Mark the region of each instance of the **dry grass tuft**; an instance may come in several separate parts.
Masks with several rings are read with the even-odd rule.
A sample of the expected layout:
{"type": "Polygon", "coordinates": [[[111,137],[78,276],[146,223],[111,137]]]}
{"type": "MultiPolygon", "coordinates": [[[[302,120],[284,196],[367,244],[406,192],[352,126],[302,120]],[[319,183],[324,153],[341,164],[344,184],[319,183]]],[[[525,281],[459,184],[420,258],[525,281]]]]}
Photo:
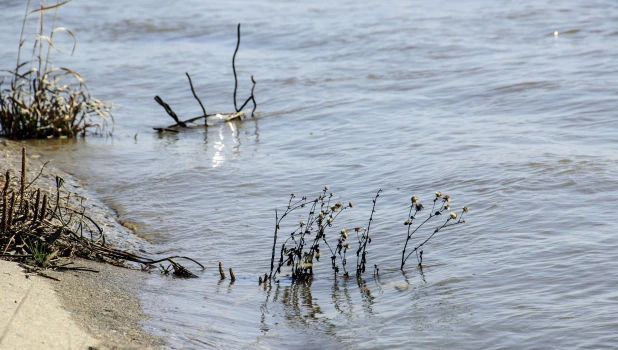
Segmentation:
{"type": "Polygon", "coordinates": [[[0,258],[19,261],[36,269],[41,268],[68,269],[61,259],[78,257],[121,265],[130,261],[152,268],[158,263],[166,261],[170,264],[167,270],[180,277],[194,277],[196,276],[176,261],[180,259],[192,261],[203,268],[196,260],[182,256],[173,256],[155,259],[116,248],[106,243],[104,231],[96,221],[88,215],[81,199],[65,189],[63,179],[56,175],[56,189],[47,190],[33,186],[43,171],[26,185],[26,154],[25,149],[22,153],[22,174],[20,183],[16,183],[17,178],[11,177],[9,170],[4,178],[1,206],[0,258]]]}
{"type": "Polygon", "coordinates": [[[14,139],[65,137],[71,138],[80,135],[84,136],[88,132],[101,133],[108,123],[113,123],[113,118],[110,112],[111,106],[91,96],[81,75],[67,67],[54,67],[50,61],[51,51],[60,51],[54,44],[54,36],[62,32],[67,33],[73,41],[71,53],[75,50],[76,40],[75,35],[69,29],[56,26],[58,9],[70,1],[61,2],[48,6],[44,0],[38,9],[31,10],[29,0],[23,20],[15,70],[9,72],[9,76],[0,81],[0,135],[14,139]],[[22,61],[22,51],[30,39],[34,40],[31,59],[22,61]],[[28,20],[32,16],[38,16],[33,35],[24,36],[28,20]],[[53,11],[52,25],[47,34],[45,31],[46,13],[53,11]]]}

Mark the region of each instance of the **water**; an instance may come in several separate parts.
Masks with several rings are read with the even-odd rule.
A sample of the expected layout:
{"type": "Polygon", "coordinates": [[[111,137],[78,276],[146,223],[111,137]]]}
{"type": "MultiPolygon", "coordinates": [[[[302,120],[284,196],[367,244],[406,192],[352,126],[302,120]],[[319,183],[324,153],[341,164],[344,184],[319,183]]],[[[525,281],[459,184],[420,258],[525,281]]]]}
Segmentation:
{"type": "MultiPolygon", "coordinates": [[[[275,1],[247,2],[166,2],[109,0],[105,2],[76,1],[60,11],[59,23],[75,31],[78,41],[75,57],[55,56],[53,61],[82,73],[95,97],[116,103],[114,137],[36,143],[36,148],[82,179],[154,245],[154,254],[183,254],[197,258],[209,267],[197,279],[179,280],[153,274],[140,294],[146,311],[154,316],[144,326],[169,338],[172,348],[452,348],[465,349],[614,348],[618,342],[616,237],[613,204],[618,200],[617,113],[618,6],[612,1],[569,1],[560,3],[480,1],[289,3],[275,1]],[[320,263],[311,287],[286,280],[268,289],[257,286],[257,277],[269,270],[275,207],[285,208],[290,193],[316,197],[326,184],[335,192],[335,200],[353,201],[356,207],[342,214],[332,234],[342,227],[366,226],[374,193],[380,190],[368,263],[380,266],[379,280],[369,270],[360,281],[333,277],[327,260],[320,263]],[[411,262],[403,274],[398,268],[410,195],[418,195],[427,207],[436,189],[452,195],[454,207],[470,206],[466,224],[438,234],[424,249],[424,267],[421,272],[411,262]],[[171,124],[171,120],[152,98],[158,94],[185,118],[201,114],[183,73],[189,72],[208,111],[231,111],[233,84],[231,64],[237,22],[242,22],[242,43],[237,59],[240,101],[247,97],[251,88],[250,75],[255,75],[259,117],[208,128],[197,128],[174,135],[157,135],[150,127],[171,124]],[[218,281],[217,262],[234,267],[237,282],[218,281]]],[[[0,4],[0,67],[13,68],[23,7],[21,0],[0,4]]],[[[284,231],[292,230],[301,216],[292,216],[284,231]]]]}

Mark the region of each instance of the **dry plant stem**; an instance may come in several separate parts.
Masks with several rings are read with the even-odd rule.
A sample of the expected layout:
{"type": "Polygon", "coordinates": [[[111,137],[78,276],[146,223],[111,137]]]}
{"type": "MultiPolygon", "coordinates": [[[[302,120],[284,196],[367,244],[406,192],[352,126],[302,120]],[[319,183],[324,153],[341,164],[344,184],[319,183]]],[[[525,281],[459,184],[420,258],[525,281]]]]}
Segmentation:
{"type": "MultiPolygon", "coordinates": [[[[279,230],[281,221],[290,213],[299,208],[305,205],[304,201],[302,200],[293,204],[292,205],[292,200],[296,197],[292,194],[290,197],[287,208],[283,215],[280,218],[278,215],[278,211],[279,210],[275,209],[276,217],[276,221],[273,246],[271,261],[271,268],[270,273],[267,277],[272,280],[273,276],[274,265],[274,261],[278,231],[279,230]],[[298,204],[302,202],[302,204],[298,204]]],[[[282,247],[282,253],[285,246],[285,242],[282,247]]],[[[281,268],[281,262],[279,266],[281,268]]]]}
{"type": "Polygon", "coordinates": [[[224,271],[224,269],[221,262],[219,262],[219,267],[220,279],[223,280],[226,278],[224,271]]]}
{"type": "Polygon", "coordinates": [[[254,113],[257,107],[257,104],[254,97],[254,91],[256,83],[253,76],[251,76],[252,83],[253,83],[251,92],[251,96],[248,98],[247,99],[239,109],[239,111],[242,111],[249,101],[252,101],[254,106],[252,110],[252,114],[251,115],[253,118],[254,114],[254,113]]]}
{"type": "Polygon", "coordinates": [[[233,283],[236,279],[233,271],[231,267],[230,266],[229,271],[231,280],[233,283]]]}
{"type": "Polygon", "coordinates": [[[33,224],[36,224],[38,220],[39,210],[40,201],[41,197],[41,193],[40,189],[37,189],[36,195],[35,204],[33,212],[33,221],[32,219],[33,224]]]}
{"type": "Polygon", "coordinates": [[[13,219],[13,215],[15,208],[15,194],[14,191],[11,195],[11,197],[9,203],[9,207],[7,223],[7,228],[10,228],[12,225],[13,219]]]}
{"type": "Polygon", "coordinates": [[[50,161],[46,161],[41,168],[39,172],[35,178],[26,186],[25,190],[28,190],[31,185],[41,176],[45,167],[50,161]]]}
{"type": "Polygon", "coordinates": [[[233,55],[232,64],[233,72],[234,76],[235,84],[233,95],[234,106],[237,113],[239,110],[237,107],[236,97],[237,93],[238,83],[236,70],[235,65],[235,61],[236,55],[238,51],[240,43],[240,30],[241,24],[239,23],[237,27],[237,44],[233,55]]]}
{"type": "Polygon", "coordinates": [[[373,215],[375,212],[375,208],[377,200],[382,191],[381,188],[373,199],[373,205],[367,228],[367,229],[364,235],[365,237],[362,246],[358,248],[357,255],[357,278],[365,271],[366,257],[366,248],[367,244],[370,239],[370,230],[371,224],[373,220],[373,215]]]}
{"type": "MultiPolygon", "coordinates": [[[[436,215],[430,214],[428,218],[423,221],[416,229],[410,233],[411,225],[408,225],[408,233],[406,241],[402,252],[401,269],[403,269],[405,262],[408,259],[404,258],[405,254],[409,241],[414,233],[418,231],[422,226],[435,216],[436,215]]],[[[410,216],[408,217],[415,217],[416,213],[418,213],[418,209],[413,216],[408,215],[410,216]]],[[[411,211],[413,209],[410,209],[410,213],[411,211]]],[[[414,204],[411,206],[414,207],[414,204]]]]}
{"type": "Polygon", "coordinates": [[[275,253],[276,249],[276,243],[280,220],[279,220],[277,208],[275,208],[276,219],[275,223],[276,223],[275,227],[273,243],[270,272],[269,277],[272,278],[274,266],[275,253]]]}
{"type": "MultiPolygon", "coordinates": [[[[18,47],[18,51],[17,58],[15,74],[18,75],[20,66],[21,54],[21,48],[24,42],[24,35],[25,29],[28,13],[30,6],[30,0],[28,0],[27,3],[23,21],[22,23],[22,27],[20,37],[20,42],[18,47]]],[[[12,90],[15,90],[16,86],[15,87],[16,82],[14,79],[12,82],[12,90]]]]}
{"type": "Polygon", "coordinates": [[[7,226],[8,220],[8,209],[9,211],[8,200],[6,193],[3,197],[3,202],[2,221],[2,230],[4,234],[6,234],[8,229],[8,224],[7,226]]]}
{"type": "MultiPolygon", "coordinates": [[[[45,73],[48,69],[48,64],[50,59],[51,47],[52,46],[48,45],[47,50],[44,69],[43,70],[45,73]]],[[[54,8],[54,14],[52,28],[56,27],[57,16],[59,7],[54,8]]],[[[53,42],[53,37],[55,32],[56,31],[52,30],[49,36],[51,42],[53,42]]],[[[57,0],[57,5],[59,4],[59,0],[57,0]]]]}
{"type": "Polygon", "coordinates": [[[186,72],[190,85],[190,87],[194,97],[198,102],[199,103],[205,117],[207,114],[204,106],[198,96],[197,96],[193,86],[191,78],[188,72],[186,72]]]}
{"type": "MultiPolygon", "coordinates": [[[[412,197],[412,202],[410,210],[406,224],[408,227],[408,232],[406,240],[402,253],[402,257],[400,269],[404,269],[403,268],[407,259],[405,254],[409,241],[414,233],[418,231],[421,227],[431,219],[438,215],[441,215],[447,207],[444,205],[448,204],[447,198],[443,198],[441,205],[438,211],[434,212],[436,203],[440,199],[442,195],[440,193],[440,197],[436,196],[433,201],[433,205],[428,217],[418,226],[411,233],[410,231],[413,221],[416,217],[416,215],[419,211],[423,210],[423,206],[419,203],[417,197],[412,197]],[[413,208],[415,209],[414,215],[410,215],[413,208]]],[[[417,250],[413,250],[413,252],[417,252],[417,250]]]]}
{"type": "Polygon", "coordinates": [[[10,184],[11,177],[10,176],[10,170],[7,170],[5,176],[5,182],[3,190],[3,196],[7,195],[7,192],[9,188],[10,184]]]}
{"type": "Polygon", "coordinates": [[[23,197],[25,193],[26,173],[26,149],[24,146],[22,149],[21,177],[20,196],[20,208],[22,205],[23,201],[23,197]]]}
{"type": "Polygon", "coordinates": [[[39,222],[43,222],[45,220],[47,207],[48,199],[48,198],[47,194],[44,194],[43,197],[40,213],[39,218],[39,222]]]}
{"type": "MultiPolygon", "coordinates": [[[[460,218],[457,222],[449,224],[449,222],[453,220],[453,219],[449,217],[445,222],[445,223],[435,229],[433,233],[426,239],[420,244],[413,249],[405,258],[404,263],[403,261],[404,265],[405,263],[411,254],[416,253],[417,253],[419,249],[423,246],[437,233],[443,229],[446,228],[460,224],[464,223],[466,222],[462,219],[465,212],[463,209],[461,215],[460,213],[460,218]]],[[[420,260],[419,262],[419,267],[420,265],[420,260]]]]}
{"type": "Polygon", "coordinates": [[[257,108],[257,103],[255,100],[254,94],[254,90],[256,85],[256,82],[253,75],[252,74],[251,78],[253,85],[252,84],[251,96],[254,106],[253,110],[252,111],[252,117],[253,117],[255,112],[257,108]]]}

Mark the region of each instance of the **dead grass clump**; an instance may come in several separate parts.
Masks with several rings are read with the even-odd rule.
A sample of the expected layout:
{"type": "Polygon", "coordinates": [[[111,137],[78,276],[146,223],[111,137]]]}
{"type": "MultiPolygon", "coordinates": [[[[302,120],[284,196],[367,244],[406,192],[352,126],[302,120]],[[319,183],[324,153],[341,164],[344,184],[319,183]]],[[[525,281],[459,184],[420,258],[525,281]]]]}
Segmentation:
{"type": "Polygon", "coordinates": [[[111,106],[91,96],[81,75],[67,67],[54,67],[50,61],[51,51],[60,51],[54,44],[54,37],[60,33],[67,33],[73,41],[71,54],[75,51],[76,40],[75,35],[69,29],[57,26],[56,22],[58,9],[70,1],[61,2],[57,1],[55,5],[46,6],[44,0],[39,8],[32,10],[28,0],[23,21],[15,69],[9,72],[9,76],[0,81],[0,135],[13,139],[67,137],[83,136],[89,131],[100,133],[109,122],[114,122],[110,112],[111,106]],[[35,29],[32,35],[25,36],[26,26],[31,16],[38,16],[35,29]],[[32,40],[34,41],[30,59],[22,61],[22,50],[32,40]],[[46,33],[46,15],[48,11],[54,11],[51,26],[46,33]]]}
{"type": "Polygon", "coordinates": [[[182,256],[172,256],[159,259],[154,259],[116,248],[106,243],[104,231],[98,223],[89,216],[83,203],[83,199],[66,190],[63,178],[56,176],[55,190],[50,191],[34,187],[35,182],[43,172],[43,168],[33,180],[28,182],[26,174],[26,148],[22,150],[22,176],[16,179],[7,170],[1,194],[0,210],[2,214],[0,226],[0,258],[20,261],[29,266],[31,270],[41,273],[42,269],[48,268],[59,269],[77,269],[67,267],[66,258],[78,257],[120,265],[124,265],[128,262],[134,262],[153,269],[157,263],[168,262],[167,270],[179,277],[195,277],[195,275],[176,261],[182,259],[191,261],[203,268],[201,264],[190,258],[182,256]]]}

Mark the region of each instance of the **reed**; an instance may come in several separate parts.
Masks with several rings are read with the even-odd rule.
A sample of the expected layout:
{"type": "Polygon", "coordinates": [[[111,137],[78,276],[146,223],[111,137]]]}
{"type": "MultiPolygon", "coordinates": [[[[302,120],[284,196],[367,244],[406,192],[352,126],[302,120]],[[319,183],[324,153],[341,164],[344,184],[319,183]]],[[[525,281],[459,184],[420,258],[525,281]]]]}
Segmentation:
{"type": "Polygon", "coordinates": [[[24,16],[17,54],[16,67],[0,83],[0,135],[13,139],[66,137],[71,138],[80,135],[84,136],[89,132],[100,133],[109,123],[113,123],[113,117],[110,112],[111,106],[91,96],[81,75],[72,69],[65,67],[54,67],[50,60],[52,51],[60,51],[54,44],[54,37],[59,33],[67,33],[73,41],[71,55],[74,51],[77,41],[72,31],[66,28],[57,26],[58,9],[70,1],[61,2],[57,0],[56,4],[47,6],[44,0],[39,7],[31,10],[30,0],[26,4],[26,12],[24,16]],[[33,49],[29,59],[22,61],[22,52],[31,37],[34,41],[33,49]],[[26,26],[31,16],[38,16],[34,33],[26,36],[26,26]],[[51,28],[46,32],[45,26],[47,13],[53,11],[51,28]]]}

